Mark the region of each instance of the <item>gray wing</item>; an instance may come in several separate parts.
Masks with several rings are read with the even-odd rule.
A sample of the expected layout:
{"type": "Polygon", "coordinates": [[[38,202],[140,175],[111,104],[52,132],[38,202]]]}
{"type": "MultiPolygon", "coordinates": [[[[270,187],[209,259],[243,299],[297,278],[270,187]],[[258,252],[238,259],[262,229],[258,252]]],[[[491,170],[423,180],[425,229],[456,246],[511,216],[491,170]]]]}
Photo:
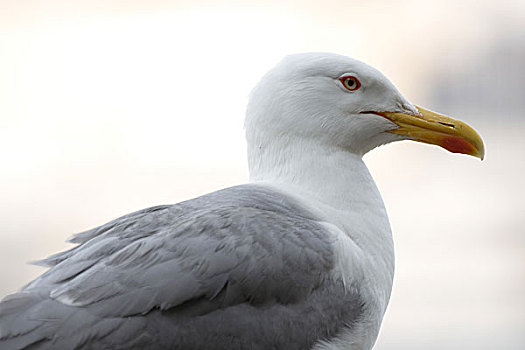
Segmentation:
{"type": "Polygon", "coordinates": [[[5,298],[0,304],[0,348],[63,349],[83,348],[104,349],[156,348],[189,349],[302,349],[310,347],[318,340],[332,337],[361,313],[363,307],[357,294],[345,292],[342,284],[329,278],[334,262],[330,237],[314,217],[289,198],[260,186],[246,185],[227,189],[174,205],[154,207],[125,216],[100,227],[74,236],[71,242],[80,243],[77,247],[50,257],[42,262],[51,268],[21,291],[5,298]]]}

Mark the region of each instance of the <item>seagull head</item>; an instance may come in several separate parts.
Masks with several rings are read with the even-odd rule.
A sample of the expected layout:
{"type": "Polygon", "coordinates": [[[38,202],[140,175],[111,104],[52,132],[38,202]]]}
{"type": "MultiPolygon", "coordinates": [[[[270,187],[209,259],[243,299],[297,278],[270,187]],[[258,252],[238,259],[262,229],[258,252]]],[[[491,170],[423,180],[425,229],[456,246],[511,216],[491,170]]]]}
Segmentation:
{"type": "Polygon", "coordinates": [[[277,141],[283,146],[290,143],[316,144],[335,149],[341,149],[361,156],[377,146],[391,142],[405,139],[438,145],[452,152],[472,155],[482,159],[484,155],[483,143],[479,135],[465,123],[411,104],[382,73],[362,62],[340,55],[324,53],[303,53],[287,56],[264,76],[252,92],[248,106],[245,125],[249,149],[264,149],[267,143],[277,141]]]}

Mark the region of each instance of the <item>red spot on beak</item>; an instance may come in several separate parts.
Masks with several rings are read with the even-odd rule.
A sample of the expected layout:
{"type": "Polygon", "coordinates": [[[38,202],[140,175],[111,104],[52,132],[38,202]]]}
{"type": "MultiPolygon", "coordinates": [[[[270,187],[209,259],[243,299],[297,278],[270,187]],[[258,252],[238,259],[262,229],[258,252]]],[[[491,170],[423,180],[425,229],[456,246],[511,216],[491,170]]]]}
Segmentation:
{"type": "Polygon", "coordinates": [[[455,136],[445,136],[442,142],[441,146],[449,151],[454,153],[469,154],[475,154],[475,147],[465,139],[455,136]]]}

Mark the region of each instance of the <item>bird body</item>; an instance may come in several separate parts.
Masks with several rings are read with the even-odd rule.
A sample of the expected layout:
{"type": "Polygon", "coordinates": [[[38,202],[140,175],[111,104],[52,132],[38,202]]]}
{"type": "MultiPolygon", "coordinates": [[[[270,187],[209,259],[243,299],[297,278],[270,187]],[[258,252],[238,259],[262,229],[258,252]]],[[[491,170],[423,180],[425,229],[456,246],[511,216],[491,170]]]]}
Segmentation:
{"type": "Polygon", "coordinates": [[[130,214],[89,231],[75,235],[71,241],[79,245],[42,261],[50,269],[19,292],[6,297],[0,304],[0,349],[223,349],[347,349],[364,350],[373,348],[390,296],[394,272],[393,240],[387,215],[379,192],[362,159],[363,154],[380,145],[397,140],[409,139],[441,145],[451,151],[483,156],[481,139],[467,125],[411,105],[381,73],[361,62],[333,54],[315,53],[288,56],[262,79],[250,96],[246,119],[250,184],[233,187],[173,205],[154,207],[130,214]]]}

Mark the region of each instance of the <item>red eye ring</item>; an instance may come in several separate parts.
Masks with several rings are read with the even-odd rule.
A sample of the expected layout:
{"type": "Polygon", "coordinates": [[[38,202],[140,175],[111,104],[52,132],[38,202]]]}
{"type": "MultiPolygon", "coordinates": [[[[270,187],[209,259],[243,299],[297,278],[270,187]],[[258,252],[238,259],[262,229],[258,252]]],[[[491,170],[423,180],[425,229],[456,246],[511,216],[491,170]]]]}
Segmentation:
{"type": "Polygon", "coordinates": [[[355,91],[359,89],[361,87],[361,83],[360,82],[356,77],[352,76],[344,76],[338,79],[340,80],[340,81],[345,88],[350,91],[355,91]]]}

